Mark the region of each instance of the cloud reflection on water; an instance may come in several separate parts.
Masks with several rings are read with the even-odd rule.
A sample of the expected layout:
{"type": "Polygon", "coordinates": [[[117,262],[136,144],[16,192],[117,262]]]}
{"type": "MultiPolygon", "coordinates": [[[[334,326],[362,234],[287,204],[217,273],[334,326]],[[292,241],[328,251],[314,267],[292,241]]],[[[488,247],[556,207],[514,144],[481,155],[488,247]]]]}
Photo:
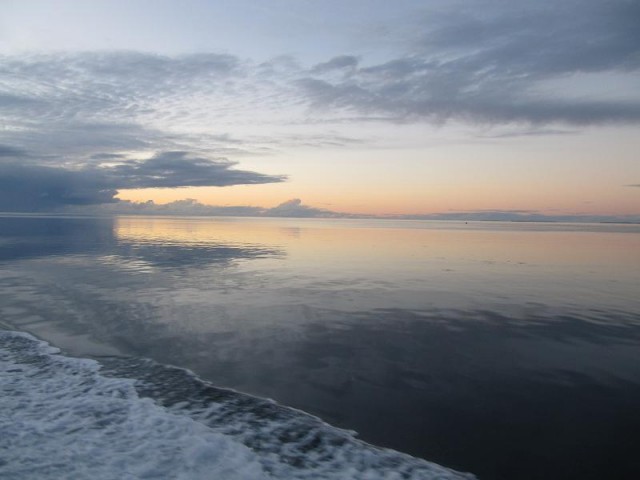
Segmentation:
{"type": "Polygon", "coordinates": [[[45,337],[77,354],[100,353],[94,345],[107,345],[121,354],[151,357],[158,361],[190,368],[207,380],[304,409],[338,425],[359,430],[364,438],[451,465],[466,456],[464,468],[482,474],[494,467],[519,473],[518,465],[534,463],[543,453],[561,469],[568,444],[583,461],[585,472],[607,458],[626,459],[606,442],[614,435],[633,435],[632,415],[640,397],[638,298],[633,293],[638,283],[640,236],[617,226],[617,231],[599,231],[599,227],[523,229],[512,225],[475,225],[311,220],[151,218],[125,217],[112,219],[2,219],[2,320],[45,337]],[[496,451],[506,452],[500,464],[486,465],[486,458],[496,451]],[[590,446],[580,438],[596,439],[590,446]]]}
{"type": "Polygon", "coordinates": [[[24,217],[11,216],[0,218],[2,241],[0,245],[0,261],[12,261],[31,258],[44,258],[54,256],[98,255],[103,264],[141,266],[141,271],[149,267],[180,268],[222,264],[240,260],[283,255],[283,251],[262,242],[248,243],[230,239],[226,240],[214,237],[198,238],[187,230],[176,238],[171,237],[171,230],[162,231],[162,219],[152,225],[160,228],[160,233],[156,236],[141,219],[142,227],[135,219],[103,218],[24,217]],[[148,236],[140,235],[140,230],[147,232],[148,236]]]}

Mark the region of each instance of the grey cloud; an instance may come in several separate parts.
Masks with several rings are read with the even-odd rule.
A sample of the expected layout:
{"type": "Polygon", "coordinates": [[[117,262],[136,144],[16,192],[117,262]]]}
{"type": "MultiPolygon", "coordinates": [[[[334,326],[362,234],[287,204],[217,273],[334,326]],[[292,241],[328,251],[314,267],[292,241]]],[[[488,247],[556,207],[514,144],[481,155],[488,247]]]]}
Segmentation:
{"type": "Polygon", "coordinates": [[[49,138],[48,146],[58,152],[65,154],[79,154],[96,149],[115,150],[135,150],[153,147],[159,148],[166,137],[160,132],[147,129],[135,123],[95,122],[70,122],[57,125],[52,125],[38,132],[32,132],[25,134],[23,138],[36,140],[44,143],[49,138]]]}
{"type": "Polygon", "coordinates": [[[571,96],[571,92],[563,91],[546,92],[538,89],[542,82],[577,75],[574,81],[578,86],[582,74],[620,74],[640,77],[640,31],[637,27],[640,10],[640,3],[625,0],[569,2],[503,2],[487,0],[479,2],[449,2],[422,18],[422,36],[407,54],[384,63],[355,69],[348,77],[331,81],[310,75],[296,83],[314,108],[349,110],[371,115],[388,113],[402,121],[425,120],[440,123],[450,119],[489,124],[524,122],[535,124],[562,123],[580,125],[611,123],[636,123],[640,121],[640,100],[637,96],[616,102],[607,98],[609,91],[603,82],[600,96],[596,92],[587,97],[571,96]]]}
{"type": "Polygon", "coordinates": [[[91,155],[90,158],[96,160],[113,160],[122,159],[126,158],[126,156],[122,154],[112,153],[98,153],[91,155]]]}
{"type": "Polygon", "coordinates": [[[277,206],[265,211],[264,215],[278,217],[328,217],[337,215],[333,212],[304,205],[300,199],[292,199],[282,203],[277,206]]]}
{"type": "Polygon", "coordinates": [[[192,199],[185,199],[163,204],[157,204],[152,201],[142,202],[121,201],[114,203],[91,206],[68,206],[63,211],[67,213],[118,214],[168,215],[217,216],[244,216],[267,217],[312,218],[357,218],[359,215],[346,214],[304,205],[300,199],[292,199],[284,202],[275,207],[271,208],[252,206],[228,206],[206,205],[192,199]]]}
{"type": "Polygon", "coordinates": [[[282,55],[257,65],[257,72],[267,78],[271,78],[279,76],[285,76],[298,73],[302,68],[297,59],[289,55],[282,55]]]}
{"type": "Polygon", "coordinates": [[[537,136],[548,136],[569,135],[577,133],[572,130],[551,129],[539,128],[535,128],[533,129],[528,129],[502,132],[494,134],[480,135],[481,138],[499,139],[506,138],[511,138],[537,136]]]}
{"type": "MultiPolygon", "coordinates": [[[[9,93],[4,93],[0,92],[0,112],[6,112],[19,111],[24,108],[31,108],[43,105],[45,103],[38,99],[29,96],[9,93]]],[[[0,68],[0,73],[3,73],[3,69],[0,68]]]]}
{"type": "Polygon", "coordinates": [[[420,215],[403,215],[393,217],[398,218],[414,220],[432,220],[455,221],[489,221],[512,222],[563,222],[572,223],[576,222],[581,223],[640,223],[640,215],[616,215],[560,214],[556,215],[526,210],[479,210],[475,211],[448,212],[420,215]]]}
{"type": "Polygon", "coordinates": [[[219,186],[281,182],[285,177],[257,173],[234,168],[236,164],[210,152],[245,153],[243,140],[223,133],[206,132],[199,134],[175,133],[158,125],[192,121],[205,110],[195,112],[202,102],[193,100],[194,95],[198,98],[222,99],[228,103],[237,85],[246,75],[246,66],[236,57],[229,55],[204,54],[169,57],[135,52],[88,52],[75,54],[0,56],[0,75],[4,76],[0,89],[0,121],[11,127],[0,132],[0,157],[22,161],[22,165],[11,163],[0,166],[0,208],[4,210],[44,210],[66,205],[88,205],[113,202],[118,189],[131,188],[206,186],[219,186]],[[163,151],[148,160],[133,160],[138,152],[163,151]],[[196,156],[186,152],[195,150],[202,152],[196,156]]]}
{"type": "Polygon", "coordinates": [[[260,216],[264,214],[265,209],[261,207],[245,206],[223,206],[205,205],[193,199],[185,199],[163,204],[157,204],[152,201],[141,202],[121,201],[114,203],[102,204],[89,207],[83,207],[69,206],[64,208],[64,213],[80,213],[126,215],[176,215],[199,216],[260,216]]]}
{"type": "Polygon", "coordinates": [[[64,157],[66,162],[82,165],[85,158],[90,158],[94,155],[119,155],[119,151],[127,151],[165,149],[172,148],[174,143],[174,136],[130,122],[98,122],[73,120],[57,122],[43,122],[35,125],[31,120],[29,127],[19,128],[14,131],[5,133],[0,136],[23,151],[28,146],[29,157],[40,162],[59,161],[60,157],[64,157]]]}
{"type": "MultiPolygon", "coordinates": [[[[128,93],[132,87],[141,90],[145,87],[152,87],[151,93],[166,87],[180,87],[180,83],[184,82],[188,85],[205,80],[221,79],[234,74],[241,74],[241,61],[235,56],[209,53],[172,56],[167,56],[131,51],[115,51],[111,52],[98,51],[56,55],[38,54],[24,55],[19,57],[3,56],[0,65],[0,72],[28,80],[41,79],[43,85],[52,88],[41,92],[30,92],[27,96],[16,93],[12,95],[16,102],[41,99],[40,93],[48,94],[54,91],[56,86],[65,86],[71,84],[90,83],[102,87],[103,91],[95,91],[93,97],[86,96],[86,92],[77,92],[87,100],[118,100],[109,98],[111,94],[118,92],[128,93]],[[56,84],[47,84],[52,80],[56,84]]],[[[67,98],[73,98],[73,92],[67,92],[67,98]]]]}
{"type": "Polygon", "coordinates": [[[86,52],[71,54],[50,54],[11,56],[0,56],[0,74],[4,80],[0,88],[0,121],[13,127],[0,132],[0,142],[27,149],[42,160],[64,158],[64,162],[82,165],[87,159],[100,160],[96,155],[115,155],[137,151],[178,150],[198,151],[215,156],[264,154],[271,147],[287,147],[284,137],[262,136],[256,143],[249,137],[239,138],[226,132],[210,131],[203,127],[227,123],[241,124],[261,118],[268,122],[281,117],[288,108],[298,109],[302,100],[293,93],[289,82],[305,71],[290,57],[281,57],[262,64],[256,64],[228,55],[205,54],[170,57],[136,52],[86,52]]]}
{"type": "Polygon", "coordinates": [[[233,169],[234,163],[223,159],[212,160],[205,158],[190,156],[188,152],[174,151],[160,153],[145,161],[130,161],[113,167],[101,169],[119,188],[179,187],[190,186],[225,186],[243,184],[256,184],[281,182],[285,180],[285,176],[273,176],[247,171],[233,169]]]}
{"type": "Polygon", "coordinates": [[[356,145],[362,145],[364,141],[358,138],[342,135],[334,131],[330,131],[323,134],[295,134],[285,135],[269,138],[270,142],[278,146],[297,146],[317,148],[336,147],[347,148],[356,145]]]}
{"type": "Polygon", "coordinates": [[[510,74],[541,75],[574,72],[613,70],[635,70],[640,68],[640,58],[638,54],[640,39],[637,22],[640,17],[640,4],[630,0],[564,2],[540,1],[533,3],[522,0],[508,3],[491,0],[469,4],[453,4],[450,9],[429,17],[430,25],[421,39],[420,49],[428,52],[436,50],[445,56],[456,58],[469,65],[482,63],[490,73],[508,68],[510,74]]]}
{"type": "Polygon", "coordinates": [[[92,171],[79,171],[41,166],[13,164],[0,164],[0,211],[36,211],[52,209],[62,205],[88,205],[115,201],[114,197],[117,192],[99,173],[92,171]]]}
{"type": "MultiPolygon", "coordinates": [[[[258,153],[291,146],[347,145],[349,141],[337,135],[321,135],[313,139],[265,135],[260,139],[242,139],[203,128],[219,119],[232,123],[269,122],[278,126],[350,119],[357,121],[426,121],[440,123],[452,120],[493,125],[523,123],[536,125],[530,132],[561,130],[541,126],[556,123],[575,125],[640,122],[640,97],[613,101],[605,84],[600,93],[581,97],[560,91],[549,92],[539,88],[544,81],[571,78],[587,73],[621,74],[637,78],[640,71],[640,3],[632,1],[531,2],[486,0],[479,2],[442,2],[439,9],[422,18],[420,38],[413,38],[405,53],[375,65],[354,55],[337,55],[310,69],[303,69],[294,58],[284,56],[259,65],[230,55],[209,54],[166,56],[135,52],[91,52],[67,54],[0,56],[0,122],[11,127],[0,131],[0,158],[21,160],[24,168],[32,168],[33,179],[15,165],[2,165],[2,180],[23,173],[26,189],[45,205],[110,201],[112,190],[130,187],[248,184],[283,181],[281,177],[236,170],[232,162],[214,159],[222,155],[258,153]],[[165,151],[148,161],[130,161],[141,151],[165,151]],[[45,169],[62,161],[67,169],[45,169]]],[[[301,203],[275,210],[311,214],[301,203]]]]}
{"type": "Polygon", "coordinates": [[[204,186],[221,186],[280,182],[285,180],[283,176],[272,176],[231,168],[236,164],[225,160],[216,161],[192,156],[185,152],[164,152],[144,161],[128,161],[119,165],[107,167],[85,167],[78,169],[9,163],[0,164],[0,211],[44,211],[66,206],[82,206],[118,202],[115,196],[120,188],[134,188],[204,186]]]}
{"type": "Polygon", "coordinates": [[[575,125],[583,125],[613,123],[636,123],[640,121],[640,101],[612,101],[593,99],[546,98],[540,95],[528,95],[522,85],[514,85],[509,78],[473,83],[472,71],[465,75],[461,72],[446,73],[444,69],[433,73],[417,74],[408,79],[388,80],[389,72],[374,76],[370,74],[353,76],[349,81],[333,82],[311,78],[300,79],[297,84],[302,90],[312,106],[323,110],[334,109],[359,112],[366,114],[391,114],[401,121],[426,120],[440,123],[453,119],[469,122],[493,124],[517,122],[527,122],[533,124],[544,124],[559,122],[575,125]]]}
{"type": "Polygon", "coordinates": [[[342,55],[333,58],[326,62],[320,63],[314,66],[311,71],[315,73],[321,73],[331,71],[346,69],[353,69],[358,66],[359,60],[357,57],[350,55],[342,55]]]}
{"type": "Polygon", "coordinates": [[[111,150],[167,149],[174,147],[178,136],[151,126],[149,119],[171,121],[176,114],[188,117],[191,113],[184,106],[195,92],[202,96],[229,95],[230,86],[245,77],[244,67],[239,59],[231,55],[201,54],[170,57],[136,52],[86,52],[71,54],[0,56],[0,73],[4,81],[0,87],[0,120],[13,128],[0,133],[0,141],[25,146],[36,153],[51,155],[77,156],[86,158],[96,153],[107,153],[111,150]]]}
{"type": "Polygon", "coordinates": [[[4,145],[0,144],[0,157],[14,157],[12,158],[21,157],[27,157],[28,155],[26,151],[22,149],[16,148],[8,145],[4,145]]]}
{"type": "Polygon", "coordinates": [[[237,57],[225,54],[205,53],[182,55],[172,57],[132,51],[127,52],[105,52],[98,54],[79,54],[75,56],[77,65],[100,76],[121,76],[128,77],[132,75],[139,76],[142,69],[145,77],[155,80],[162,80],[168,77],[190,78],[194,76],[208,75],[217,76],[230,74],[241,64],[237,57]]]}
{"type": "Polygon", "coordinates": [[[338,55],[305,71],[293,57],[281,57],[258,64],[229,55],[209,54],[166,56],[135,52],[90,52],[71,54],[0,56],[0,74],[5,80],[0,88],[0,120],[14,128],[0,133],[0,141],[51,158],[62,155],[66,162],[82,162],[93,155],[140,150],[196,150],[215,155],[262,153],[284,139],[254,143],[217,132],[172,133],[160,125],[207,125],[215,118],[232,116],[241,122],[258,117],[282,123],[312,123],[326,120],[328,116],[356,121],[426,121],[440,123],[452,120],[493,125],[522,122],[541,125],[559,122],[576,125],[640,122],[640,99],[634,97],[618,101],[608,100],[606,85],[599,96],[580,97],[537,89],[541,82],[587,72],[637,74],[640,69],[640,35],[632,18],[638,18],[638,6],[631,1],[582,1],[578,15],[574,3],[524,2],[505,3],[488,1],[470,3],[448,2],[422,20],[420,40],[414,39],[406,54],[376,65],[354,55],[338,55]],[[312,107],[309,113],[299,112],[300,105],[312,107]]]}
{"type": "Polygon", "coordinates": [[[116,203],[108,203],[97,205],[68,206],[61,211],[66,213],[83,214],[182,215],[205,216],[243,216],[266,217],[370,219],[374,218],[396,220],[457,221],[482,222],[486,221],[550,223],[556,222],[575,223],[627,223],[640,224],[640,215],[619,215],[551,214],[528,210],[494,210],[454,211],[428,214],[375,216],[332,211],[303,204],[300,199],[290,199],[273,208],[250,206],[227,206],[205,205],[191,198],[160,205],[152,201],[140,202],[121,201],[116,203]]]}
{"type": "Polygon", "coordinates": [[[300,79],[295,83],[307,94],[309,99],[317,106],[325,108],[330,107],[343,107],[366,108],[368,103],[372,103],[375,97],[375,93],[359,85],[351,83],[342,83],[332,84],[329,81],[309,77],[300,79]]]}

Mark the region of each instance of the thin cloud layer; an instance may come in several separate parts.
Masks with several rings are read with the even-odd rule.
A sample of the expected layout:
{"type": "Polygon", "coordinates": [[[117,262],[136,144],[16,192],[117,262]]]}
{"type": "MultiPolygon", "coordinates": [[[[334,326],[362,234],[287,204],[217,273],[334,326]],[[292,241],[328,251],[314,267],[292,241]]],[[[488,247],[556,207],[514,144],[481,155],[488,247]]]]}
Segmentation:
{"type": "Polygon", "coordinates": [[[0,118],[12,128],[2,134],[4,143],[20,146],[39,154],[68,156],[67,161],[79,162],[95,153],[116,153],[123,151],[176,149],[182,137],[170,128],[173,121],[185,121],[191,117],[198,117],[198,97],[225,99],[226,82],[242,77],[239,59],[228,55],[205,54],[171,57],[135,52],[86,52],[71,54],[0,56],[0,73],[4,80],[0,88],[0,118]]]}
{"type": "Polygon", "coordinates": [[[272,208],[265,211],[263,215],[277,217],[304,217],[308,218],[317,217],[324,217],[347,216],[346,214],[340,214],[323,209],[316,208],[303,204],[301,199],[296,198],[284,202],[272,208]]]}
{"type": "Polygon", "coordinates": [[[358,218],[358,215],[331,211],[306,205],[299,199],[291,199],[271,208],[255,206],[227,206],[205,205],[193,199],[185,199],[163,204],[157,204],[153,201],[141,202],[121,201],[114,203],[97,205],[90,208],[78,208],[73,204],[59,211],[69,213],[118,214],[165,215],[210,216],[241,216],[264,217],[313,218],[358,218]]]}
{"type": "Polygon", "coordinates": [[[304,204],[301,199],[293,198],[271,208],[256,206],[237,205],[233,206],[205,205],[193,199],[186,199],[158,205],[152,201],[142,202],[120,201],[116,203],[108,203],[86,207],[71,205],[59,210],[62,213],[85,213],[107,215],[167,215],[212,216],[262,217],[313,218],[355,219],[370,219],[375,218],[395,220],[480,222],[489,221],[512,222],[530,222],[625,223],[640,224],[640,215],[551,214],[530,210],[487,210],[453,211],[437,213],[402,215],[386,215],[378,216],[335,211],[319,208],[304,204]]]}

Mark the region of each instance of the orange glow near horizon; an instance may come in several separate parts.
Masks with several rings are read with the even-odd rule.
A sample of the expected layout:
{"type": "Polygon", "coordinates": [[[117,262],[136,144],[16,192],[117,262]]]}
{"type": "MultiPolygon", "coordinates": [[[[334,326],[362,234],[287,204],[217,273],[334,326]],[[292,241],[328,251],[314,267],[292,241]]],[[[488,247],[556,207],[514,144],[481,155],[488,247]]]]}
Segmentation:
{"type": "Polygon", "coordinates": [[[640,213],[639,200],[640,189],[629,187],[593,190],[589,192],[576,189],[560,193],[550,188],[532,186],[526,189],[521,186],[506,188],[437,186],[420,190],[410,186],[404,189],[378,189],[362,187],[343,191],[329,188],[304,189],[294,188],[285,184],[267,184],[263,185],[243,185],[227,187],[191,187],[179,188],[123,190],[118,194],[118,198],[135,202],[144,202],[151,200],[159,205],[186,199],[193,199],[205,205],[222,206],[247,206],[271,208],[293,198],[300,198],[304,205],[337,212],[371,215],[422,214],[488,210],[523,210],[554,214],[632,215],[640,213]]]}
{"type": "Polygon", "coordinates": [[[415,140],[421,131],[423,143],[411,143],[400,127],[388,127],[406,144],[391,148],[374,148],[370,146],[343,148],[294,149],[269,155],[238,157],[237,169],[289,177],[285,182],[223,187],[194,187],[155,189],[121,190],[118,198],[139,202],[150,200],[160,204],[191,198],[205,205],[224,206],[248,206],[270,208],[297,197],[304,205],[336,212],[372,215],[412,215],[484,210],[505,211],[522,210],[551,215],[640,215],[640,188],[625,185],[640,183],[640,164],[637,160],[638,136],[634,128],[600,129],[568,135],[547,136],[542,141],[536,137],[517,139],[491,140],[456,138],[431,145],[428,140],[444,133],[423,126],[409,129],[415,140]]]}

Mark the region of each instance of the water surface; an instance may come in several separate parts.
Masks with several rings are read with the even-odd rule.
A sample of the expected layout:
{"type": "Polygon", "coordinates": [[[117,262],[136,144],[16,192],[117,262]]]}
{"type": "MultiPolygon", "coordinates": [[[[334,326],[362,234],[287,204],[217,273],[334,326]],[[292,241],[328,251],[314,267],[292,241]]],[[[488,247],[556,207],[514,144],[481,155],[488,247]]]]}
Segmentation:
{"type": "MultiPolygon", "coordinates": [[[[634,450],[640,439],[640,294],[640,226],[602,225],[352,220],[121,217],[113,218],[0,217],[0,320],[12,328],[30,332],[79,357],[94,357],[118,376],[140,377],[129,359],[149,359],[190,369],[203,380],[308,412],[333,425],[355,431],[368,443],[388,447],[487,479],[633,478],[640,465],[634,450]]],[[[156,401],[170,404],[166,387],[156,401]]]]}

